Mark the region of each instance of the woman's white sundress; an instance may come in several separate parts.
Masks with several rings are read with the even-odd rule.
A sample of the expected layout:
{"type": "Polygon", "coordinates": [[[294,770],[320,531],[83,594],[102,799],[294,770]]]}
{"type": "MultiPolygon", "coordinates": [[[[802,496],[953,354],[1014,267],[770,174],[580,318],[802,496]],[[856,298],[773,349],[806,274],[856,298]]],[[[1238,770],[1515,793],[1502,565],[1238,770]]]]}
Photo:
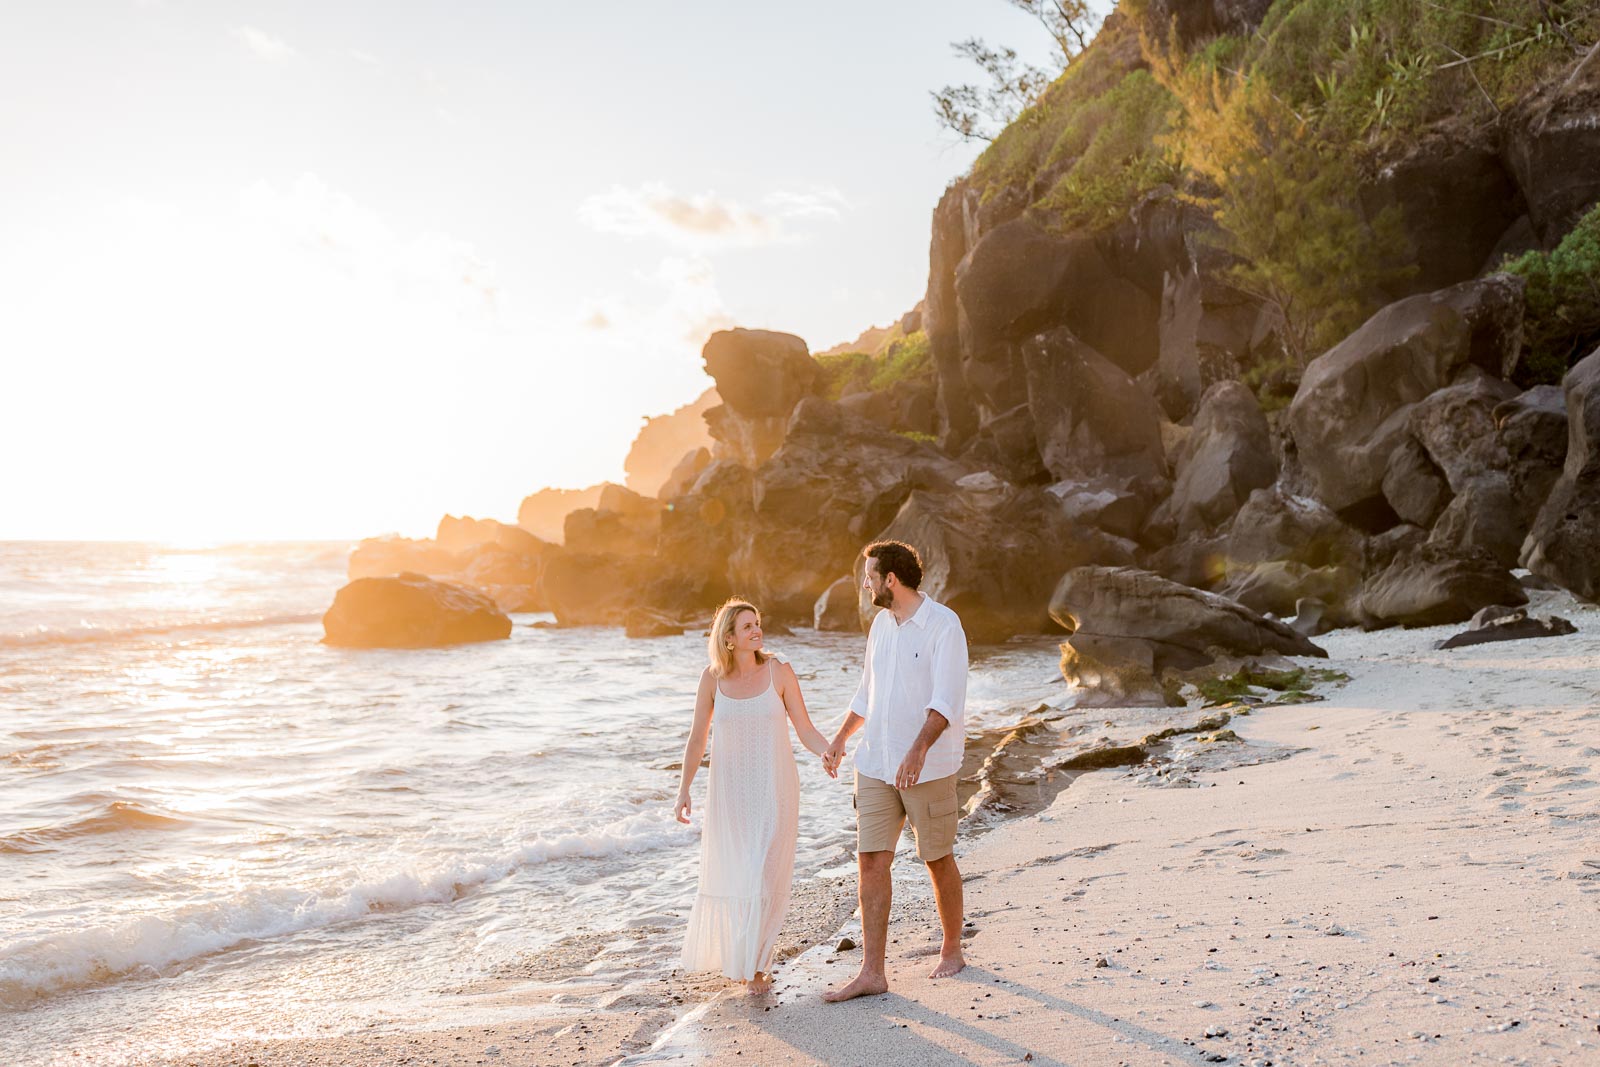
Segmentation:
{"type": "Polygon", "coordinates": [[[786,711],[775,686],[776,657],[768,660],[769,685],[757,696],[742,699],[726,696],[718,684],[713,704],[711,758],[707,802],[703,821],[699,892],[690,915],[681,960],[685,971],[720,971],[731,979],[750,980],[758,971],[770,973],[772,956],[789,902],[797,837],[799,783],[786,711]]]}

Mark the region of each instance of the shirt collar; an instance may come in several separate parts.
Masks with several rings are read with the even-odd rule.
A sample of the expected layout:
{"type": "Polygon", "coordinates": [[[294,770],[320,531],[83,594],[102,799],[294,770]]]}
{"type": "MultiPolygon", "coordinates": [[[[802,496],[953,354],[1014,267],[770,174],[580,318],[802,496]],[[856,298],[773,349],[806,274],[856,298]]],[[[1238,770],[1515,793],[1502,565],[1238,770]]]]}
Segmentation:
{"type": "Polygon", "coordinates": [[[922,603],[914,614],[907,620],[907,624],[914,623],[924,629],[930,620],[932,599],[929,595],[923,594],[922,603]]]}

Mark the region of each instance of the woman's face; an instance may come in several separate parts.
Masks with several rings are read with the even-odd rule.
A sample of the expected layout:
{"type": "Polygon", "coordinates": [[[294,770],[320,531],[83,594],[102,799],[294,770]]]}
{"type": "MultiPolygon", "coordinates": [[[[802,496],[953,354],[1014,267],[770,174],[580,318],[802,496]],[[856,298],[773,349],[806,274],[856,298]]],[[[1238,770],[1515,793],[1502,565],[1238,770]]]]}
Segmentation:
{"type": "Polygon", "coordinates": [[[734,621],[732,638],[736,651],[756,651],[761,649],[763,639],[759,616],[753,611],[745,610],[739,612],[734,621]]]}

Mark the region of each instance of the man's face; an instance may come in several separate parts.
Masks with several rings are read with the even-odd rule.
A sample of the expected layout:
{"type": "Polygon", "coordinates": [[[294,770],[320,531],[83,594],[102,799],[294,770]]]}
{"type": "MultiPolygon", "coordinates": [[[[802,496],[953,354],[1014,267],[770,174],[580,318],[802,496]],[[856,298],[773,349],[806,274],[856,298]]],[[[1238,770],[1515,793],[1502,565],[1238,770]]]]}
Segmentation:
{"type": "Polygon", "coordinates": [[[868,589],[874,606],[885,608],[891,607],[893,602],[893,591],[891,587],[892,574],[886,578],[879,573],[878,562],[875,558],[867,557],[864,570],[864,587],[868,589]]]}

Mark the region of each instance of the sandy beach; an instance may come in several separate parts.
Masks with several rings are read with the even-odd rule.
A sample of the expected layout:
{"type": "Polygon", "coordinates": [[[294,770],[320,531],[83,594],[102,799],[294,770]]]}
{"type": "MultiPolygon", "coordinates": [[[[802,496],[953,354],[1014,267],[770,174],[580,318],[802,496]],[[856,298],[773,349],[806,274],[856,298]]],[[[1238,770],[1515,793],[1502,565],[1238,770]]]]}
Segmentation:
{"type": "MultiPolygon", "coordinates": [[[[1600,1056],[1600,851],[1593,828],[1600,813],[1599,609],[1550,592],[1536,595],[1534,610],[1566,616],[1580,628],[1575,636],[1435,650],[1457,627],[1326,634],[1327,666],[1351,679],[1322,685],[1320,702],[1233,710],[1229,722],[1166,738],[1143,764],[1072,775],[1048,772],[1003,784],[1017,798],[1043,789],[1049,806],[969,839],[960,847],[971,932],[968,969],[955,980],[929,981],[934,936],[925,878],[901,857],[890,947],[891,994],[833,1007],[819,993],[854,974],[858,952],[835,950],[852,925],[824,938],[804,917],[838,906],[838,886],[798,902],[790,926],[817,941],[781,966],[773,994],[752,1000],[714,980],[661,979],[480,990],[472,998],[499,1018],[477,1026],[231,1047],[186,1064],[603,1064],[607,1063],[1040,1064],[1588,1063],[1600,1056]]],[[[1137,744],[1157,722],[1193,728],[1204,714],[1109,710],[1075,747],[1137,744]]],[[[1027,742],[1049,744],[1037,730],[1066,730],[1071,716],[1039,727],[1027,742]]]]}

